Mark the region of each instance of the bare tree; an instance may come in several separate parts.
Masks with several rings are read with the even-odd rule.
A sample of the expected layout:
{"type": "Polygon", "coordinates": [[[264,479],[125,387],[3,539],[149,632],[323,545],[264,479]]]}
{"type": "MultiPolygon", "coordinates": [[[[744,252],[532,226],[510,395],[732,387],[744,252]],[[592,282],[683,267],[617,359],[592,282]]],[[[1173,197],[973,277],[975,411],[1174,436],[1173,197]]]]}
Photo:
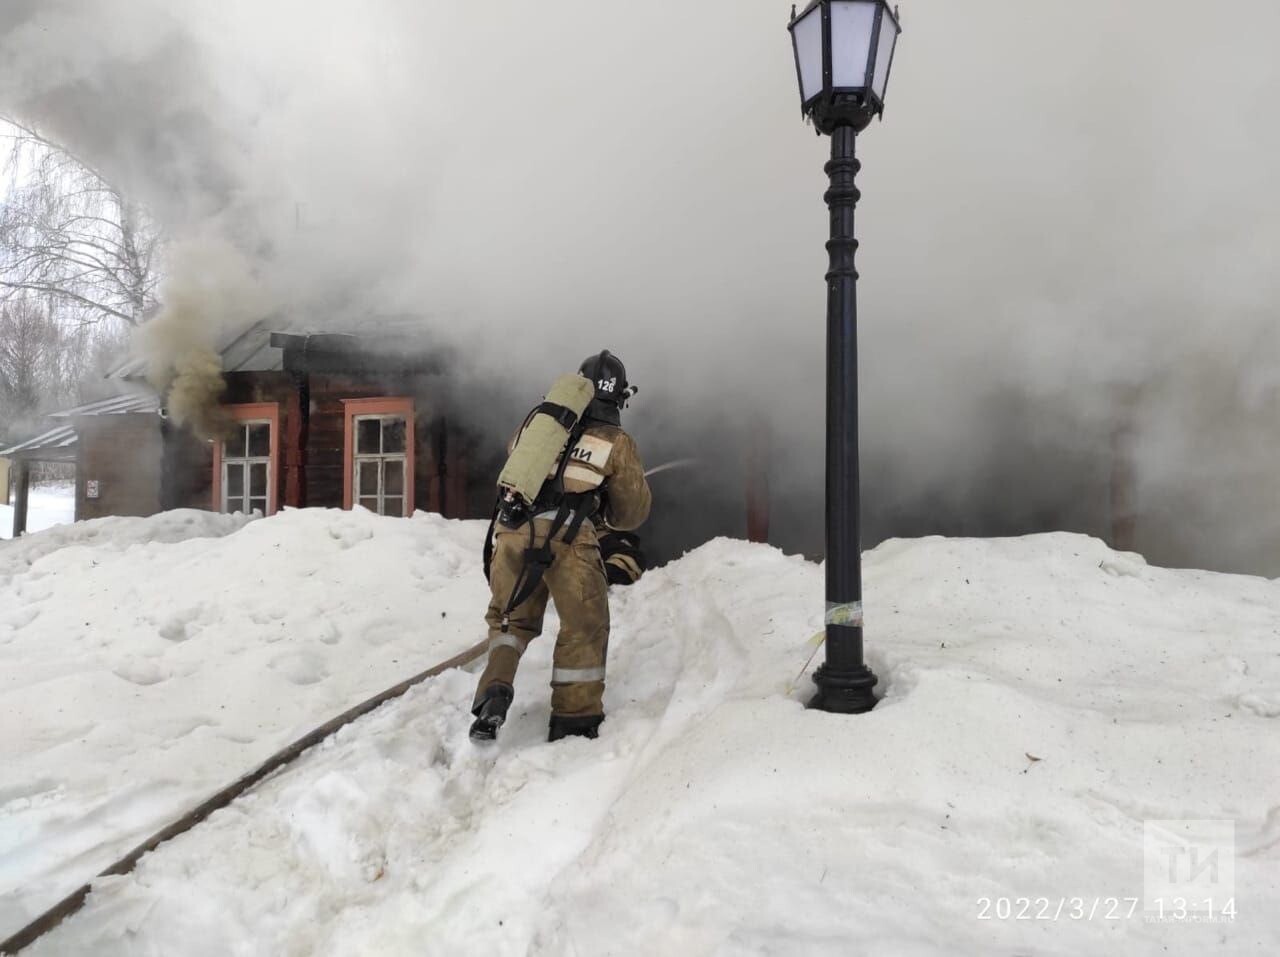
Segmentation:
{"type": "Polygon", "coordinates": [[[61,387],[63,332],[49,313],[30,300],[17,300],[0,305],[0,414],[10,420],[22,420],[34,416],[61,387]]]}
{"type": "Polygon", "coordinates": [[[0,303],[0,432],[12,432],[18,427],[29,428],[38,415],[66,403],[81,403],[102,394],[105,374],[123,352],[127,337],[122,327],[66,323],[60,320],[56,300],[16,299],[0,303]]]}
{"type": "Polygon", "coordinates": [[[156,303],[158,231],[142,206],[132,202],[88,164],[32,128],[0,116],[0,136],[9,140],[7,195],[0,210],[0,302],[37,296],[55,299],[63,316],[85,325],[110,320],[136,327],[147,319],[156,303]]]}

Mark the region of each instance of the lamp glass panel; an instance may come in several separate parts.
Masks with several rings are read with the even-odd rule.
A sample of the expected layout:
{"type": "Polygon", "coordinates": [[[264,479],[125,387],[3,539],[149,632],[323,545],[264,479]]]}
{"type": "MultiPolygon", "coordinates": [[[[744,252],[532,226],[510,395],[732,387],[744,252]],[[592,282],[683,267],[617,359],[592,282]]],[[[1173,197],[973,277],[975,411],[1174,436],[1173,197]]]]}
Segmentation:
{"type": "Polygon", "coordinates": [[[832,2],[831,8],[833,88],[852,88],[861,89],[865,86],[878,3],[873,0],[853,0],[853,2],[832,2]]]}
{"type": "Polygon", "coordinates": [[[823,91],[823,53],[821,8],[816,6],[811,11],[803,16],[794,26],[792,30],[794,44],[799,67],[802,100],[806,103],[823,91]]]}
{"type": "Polygon", "coordinates": [[[898,34],[898,28],[890,13],[886,10],[883,16],[878,44],[873,82],[873,91],[883,104],[884,102],[891,60],[898,34]]]}

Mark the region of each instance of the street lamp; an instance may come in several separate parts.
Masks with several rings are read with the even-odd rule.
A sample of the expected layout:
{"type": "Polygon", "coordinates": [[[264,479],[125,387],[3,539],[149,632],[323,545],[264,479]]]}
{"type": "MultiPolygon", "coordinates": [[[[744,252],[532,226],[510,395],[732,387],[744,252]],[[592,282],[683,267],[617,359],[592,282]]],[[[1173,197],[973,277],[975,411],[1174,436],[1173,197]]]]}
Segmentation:
{"type": "Polygon", "coordinates": [[[878,679],[864,662],[859,501],[856,286],[854,212],[860,195],[854,182],[861,165],[856,158],[856,138],[882,110],[899,29],[898,15],[885,0],[814,0],[790,22],[803,113],[820,133],[831,136],[831,161],[824,166],[831,183],[825,199],[830,211],[828,292],[826,498],[826,660],[813,677],[818,690],[808,707],[835,713],[858,714],[871,710],[877,702],[872,691],[878,679]]]}

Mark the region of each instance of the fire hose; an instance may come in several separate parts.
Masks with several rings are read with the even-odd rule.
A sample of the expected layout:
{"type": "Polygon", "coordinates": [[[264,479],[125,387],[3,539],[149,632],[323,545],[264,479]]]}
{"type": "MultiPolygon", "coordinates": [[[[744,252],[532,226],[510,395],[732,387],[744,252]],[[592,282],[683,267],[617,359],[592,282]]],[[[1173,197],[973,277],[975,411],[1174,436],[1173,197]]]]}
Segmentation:
{"type": "MultiPolygon", "coordinates": [[[[129,874],[141,858],[164,843],[184,833],[230,803],[260,782],[342,728],[390,701],[402,696],[412,687],[453,668],[461,667],[482,656],[488,649],[488,638],[445,661],[380,693],[325,723],[270,757],[258,767],[221,790],[174,822],[155,834],[97,875],[96,879],[129,874]]],[[[93,880],[77,889],[0,944],[0,954],[13,956],[82,908],[92,890],[93,880]]]]}

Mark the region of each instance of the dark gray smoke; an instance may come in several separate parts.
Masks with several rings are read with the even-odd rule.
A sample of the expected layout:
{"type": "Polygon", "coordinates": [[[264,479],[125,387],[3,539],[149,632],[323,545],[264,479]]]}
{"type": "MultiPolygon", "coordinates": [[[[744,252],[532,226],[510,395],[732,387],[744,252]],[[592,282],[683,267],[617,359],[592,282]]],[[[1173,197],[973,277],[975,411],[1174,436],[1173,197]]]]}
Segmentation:
{"type": "MultiPolygon", "coordinates": [[[[359,4],[294,0],[9,0],[0,7],[0,105],[75,148],[153,209],[175,238],[226,244],[257,274],[263,296],[320,325],[354,314],[415,313],[485,376],[533,397],[555,373],[604,346],[622,355],[642,388],[633,422],[651,460],[686,453],[708,463],[697,490],[725,500],[724,531],[740,534],[741,468],[751,421],[763,413],[773,432],[775,528],[786,546],[820,551],[823,357],[824,142],[800,125],[785,26],[788,2],[715,0],[697,4],[463,4],[418,0],[372,0],[359,4]]],[[[1107,534],[1116,431],[1131,460],[1138,547],[1157,561],[1280,574],[1280,380],[1276,326],[1280,201],[1276,175],[1279,7],[1250,0],[1225,8],[1144,0],[1093,8],[1003,0],[909,2],[885,120],[862,136],[861,347],[867,544],[892,533],[1008,534],[1062,527],[1107,534]]]]}

